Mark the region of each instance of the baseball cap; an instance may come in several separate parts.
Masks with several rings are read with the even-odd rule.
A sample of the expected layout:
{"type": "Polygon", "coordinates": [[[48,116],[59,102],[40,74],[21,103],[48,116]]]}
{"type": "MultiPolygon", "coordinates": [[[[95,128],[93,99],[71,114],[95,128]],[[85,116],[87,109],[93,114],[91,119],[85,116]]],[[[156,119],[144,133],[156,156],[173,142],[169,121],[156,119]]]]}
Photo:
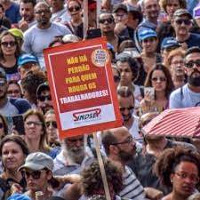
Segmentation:
{"type": "Polygon", "coordinates": [[[199,19],[200,17],[200,2],[193,10],[193,18],[195,19],[199,19]]]}
{"type": "Polygon", "coordinates": [[[164,38],[161,44],[161,48],[162,50],[167,48],[176,47],[180,47],[179,43],[174,39],[176,38],[171,37],[168,37],[164,38]]]}
{"type": "Polygon", "coordinates": [[[121,3],[116,5],[115,5],[113,9],[113,13],[115,13],[119,10],[124,10],[127,14],[128,12],[128,10],[126,5],[121,3]]]}
{"type": "Polygon", "coordinates": [[[52,171],[54,166],[53,159],[51,157],[44,153],[40,152],[35,152],[30,154],[26,157],[25,164],[20,167],[19,170],[21,170],[25,168],[27,168],[35,171],[37,170],[41,170],[46,168],[50,170],[51,171],[52,171]]]}
{"type": "Polygon", "coordinates": [[[46,90],[50,90],[50,88],[47,82],[43,82],[45,83],[40,84],[37,89],[36,92],[36,96],[39,96],[40,95],[42,91],[46,90]]]}
{"type": "Polygon", "coordinates": [[[1,67],[0,68],[0,78],[5,78],[6,80],[6,74],[5,70],[1,67]]]}
{"type": "Polygon", "coordinates": [[[154,30],[150,29],[142,29],[139,33],[139,40],[142,41],[148,38],[155,37],[157,37],[157,34],[154,30]]]}
{"type": "Polygon", "coordinates": [[[142,12],[136,7],[133,6],[129,4],[127,4],[127,9],[129,14],[130,12],[134,17],[135,18],[139,20],[138,24],[139,23],[141,23],[143,18],[142,12]]]}
{"type": "Polygon", "coordinates": [[[35,55],[29,54],[22,54],[18,59],[18,63],[17,63],[19,67],[31,62],[36,63],[40,64],[39,63],[37,57],[33,56],[35,55]]]}
{"type": "Polygon", "coordinates": [[[173,17],[179,17],[185,15],[189,17],[191,20],[192,18],[192,16],[187,9],[179,9],[175,11],[173,15],[173,17]]]}
{"type": "Polygon", "coordinates": [[[23,194],[20,194],[17,193],[12,195],[7,199],[10,200],[30,200],[32,199],[28,196],[23,194]]]}
{"type": "Polygon", "coordinates": [[[23,33],[20,29],[14,28],[12,28],[7,31],[9,32],[16,37],[22,39],[23,41],[24,35],[23,37],[23,33]]]}

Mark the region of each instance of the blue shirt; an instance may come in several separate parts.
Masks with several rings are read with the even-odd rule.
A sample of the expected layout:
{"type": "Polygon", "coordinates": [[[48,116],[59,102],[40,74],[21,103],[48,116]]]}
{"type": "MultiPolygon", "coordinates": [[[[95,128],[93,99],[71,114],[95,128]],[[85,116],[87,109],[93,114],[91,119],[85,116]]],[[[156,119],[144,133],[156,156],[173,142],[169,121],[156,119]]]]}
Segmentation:
{"type": "Polygon", "coordinates": [[[13,2],[11,2],[11,6],[5,11],[5,15],[11,22],[11,24],[16,24],[20,21],[21,17],[19,11],[19,5],[13,2]]]}

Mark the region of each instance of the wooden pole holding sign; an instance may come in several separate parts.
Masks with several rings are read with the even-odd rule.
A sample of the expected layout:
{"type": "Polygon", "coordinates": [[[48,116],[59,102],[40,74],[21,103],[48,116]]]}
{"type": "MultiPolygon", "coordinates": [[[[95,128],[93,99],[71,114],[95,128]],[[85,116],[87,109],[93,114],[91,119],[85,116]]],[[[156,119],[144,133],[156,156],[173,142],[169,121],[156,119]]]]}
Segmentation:
{"type": "Polygon", "coordinates": [[[83,0],[83,9],[84,13],[83,11],[84,18],[83,29],[83,38],[86,39],[88,27],[88,0],[83,0]]]}
{"type": "Polygon", "coordinates": [[[93,133],[93,137],[94,139],[95,145],[97,156],[98,161],[100,169],[100,171],[104,187],[105,194],[106,196],[106,200],[111,200],[109,189],[108,183],[107,180],[104,166],[102,158],[100,151],[100,145],[97,137],[97,133],[95,133],[97,132],[93,133]]]}

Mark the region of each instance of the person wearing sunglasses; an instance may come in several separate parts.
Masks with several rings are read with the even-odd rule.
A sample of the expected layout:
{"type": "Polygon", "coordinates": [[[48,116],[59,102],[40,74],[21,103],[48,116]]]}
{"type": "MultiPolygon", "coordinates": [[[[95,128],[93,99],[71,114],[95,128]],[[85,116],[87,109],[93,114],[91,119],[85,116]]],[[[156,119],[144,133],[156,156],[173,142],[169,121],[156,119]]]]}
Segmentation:
{"type": "Polygon", "coordinates": [[[151,87],[150,88],[152,89],[145,92],[144,93],[144,98],[141,100],[140,105],[140,110],[141,114],[144,114],[148,112],[161,112],[169,107],[169,96],[173,90],[175,88],[174,87],[169,69],[162,64],[158,63],[150,70],[145,81],[145,88],[151,87]]]}
{"type": "Polygon", "coordinates": [[[138,117],[133,113],[136,111],[135,106],[135,98],[131,89],[126,86],[120,86],[117,91],[119,106],[120,111],[123,121],[123,125],[128,129],[132,136],[137,142],[137,150],[140,151],[142,146],[141,144],[143,139],[142,138],[139,134],[138,119],[138,117]]]}
{"type": "Polygon", "coordinates": [[[25,164],[20,167],[19,170],[25,178],[27,183],[27,191],[24,193],[27,195],[33,200],[40,199],[44,200],[49,198],[49,197],[53,196],[53,190],[50,190],[50,182],[53,178],[53,176],[52,171],[54,166],[53,159],[49,156],[44,153],[40,152],[36,152],[28,155],[25,161],[25,164]]]}
{"type": "Polygon", "coordinates": [[[45,83],[40,84],[37,89],[36,93],[37,99],[37,105],[38,109],[42,111],[44,114],[49,110],[53,108],[53,106],[50,90],[48,83],[45,82],[45,83]]]}
{"type": "Polygon", "coordinates": [[[187,76],[187,83],[173,92],[170,97],[169,106],[171,108],[183,108],[200,106],[200,49],[198,46],[190,48],[186,51],[184,58],[184,69],[187,76]]]}
{"type": "Polygon", "coordinates": [[[115,30],[115,21],[113,16],[112,13],[106,12],[102,12],[99,16],[99,27],[101,31],[101,35],[106,37],[107,41],[112,45],[115,53],[119,51],[119,48],[120,44],[127,38],[121,37],[116,34],[115,33],[114,28],[115,30]]]}
{"type": "Polygon", "coordinates": [[[0,67],[1,67],[5,70],[8,82],[10,80],[14,80],[18,81],[20,80],[20,76],[18,70],[17,60],[21,53],[21,48],[17,42],[17,40],[15,36],[11,33],[9,31],[5,31],[1,33],[0,38],[0,67]]]}
{"type": "Polygon", "coordinates": [[[39,85],[47,81],[47,79],[46,75],[43,71],[39,70],[37,70],[31,71],[33,70],[29,71],[21,81],[21,85],[23,97],[25,99],[30,103],[32,108],[36,108],[37,106],[37,97],[36,92],[39,85]]]}
{"type": "Polygon", "coordinates": [[[172,23],[175,33],[175,38],[179,43],[182,47],[186,49],[195,46],[199,46],[200,48],[200,44],[199,42],[200,38],[199,34],[191,33],[191,31],[190,31],[193,25],[192,22],[193,19],[191,14],[185,9],[180,9],[176,10],[173,16],[172,23]]]}
{"type": "Polygon", "coordinates": [[[177,147],[175,148],[171,148],[164,151],[161,155],[157,161],[155,165],[155,171],[156,173],[159,177],[162,184],[172,190],[170,193],[165,196],[164,196],[162,200],[188,200],[189,196],[195,193],[197,184],[199,183],[200,165],[199,166],[200,160],[200,158],[198,153],[189,149],[181,147],[177,147]]]}
{"type": "Polygon", "coordinates": [[[53,109],[49,110],[48,110],[45,115],[45,120],[47,135],[47,143],[50,145],[48,146],[54,147],[59,146],[61,145],[59,140],[58,129],[56,120],[55,113],[53,109]]]}
{"type": "Polygon", "coordinates": [[[83,27],[82,10],[82,5],[79,0],[70,0],[67,2],[67,6],[68,12],[71,18],[65,25],[71,30],[72,34],[73,34],[81,38],[83,38],[83,27]]]}

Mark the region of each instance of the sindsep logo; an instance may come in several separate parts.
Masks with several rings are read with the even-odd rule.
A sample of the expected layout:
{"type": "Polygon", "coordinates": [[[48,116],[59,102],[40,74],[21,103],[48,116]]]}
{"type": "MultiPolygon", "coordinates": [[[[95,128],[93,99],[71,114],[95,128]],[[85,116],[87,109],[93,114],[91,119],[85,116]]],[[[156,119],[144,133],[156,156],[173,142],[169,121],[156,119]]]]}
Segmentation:
{"type": "Polygon", "coordinates": [[[73,118],[74,122],[89,121],[91,121],[99,119],[101,115],[101,109],[99,108],[95,109],[93,109],[84,111],[82,112],[78,112],[73,114],[73,118]]]}

